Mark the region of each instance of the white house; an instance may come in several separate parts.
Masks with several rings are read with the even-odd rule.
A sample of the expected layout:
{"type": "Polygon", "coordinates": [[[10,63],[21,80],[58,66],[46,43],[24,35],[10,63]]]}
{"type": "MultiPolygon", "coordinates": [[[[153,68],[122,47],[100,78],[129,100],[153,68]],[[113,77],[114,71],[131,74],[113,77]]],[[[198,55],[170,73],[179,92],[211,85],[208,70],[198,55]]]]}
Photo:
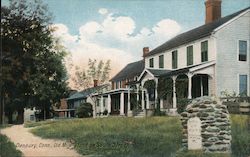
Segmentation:
{"type": "MultiPolygon", "coordinates": [[[[159,46],[151,51],[147,48],[142,49],[144,58],[141,62],[144,67],[143,71],[136,63],[132,63],[127,66],[113,78],[111,79],[113,90],[106,93],[108,97],[109,114],[115,113],[122,115],[130,115],[130,111],[135,107],[131,103],[131,91],[136,94],[136,99],[140,104],[141,111],[146,111],[156,106],[158,96],[157,89],[160,78],[169,78],[172,82],[172,93],[170,103],[170,112],[176,113],[178,95],[176,95],[177,91],[178,81],[182,80],[186,80],[187,84],[187,88],[183,95],[190,99],[206,95],[221,97],[224,90],[230,93],[234,93],[241,95],[250,96],[250,48],[249,44],[250,40],[250,7],[247,8],[230,15],[221,18],[221,0],[206,0],[206,15],[205,24],[201,26],[180,34],[159,46]],[[150,93],[143,85],[149,80],[154,80],[155,91],[150,93]],[[114,102],[110,96],[114,92],[117,96],[114,102]],[[128,66],[133,70],[129,74],[128,66]],[[115,107],[117,112],[112,112],[115,107]],[[155,100],[149,100],[152,96],[155,100]]],[[[163,109],[169,108],[168,101],[160,98],[160,108],[163,109]]]]}

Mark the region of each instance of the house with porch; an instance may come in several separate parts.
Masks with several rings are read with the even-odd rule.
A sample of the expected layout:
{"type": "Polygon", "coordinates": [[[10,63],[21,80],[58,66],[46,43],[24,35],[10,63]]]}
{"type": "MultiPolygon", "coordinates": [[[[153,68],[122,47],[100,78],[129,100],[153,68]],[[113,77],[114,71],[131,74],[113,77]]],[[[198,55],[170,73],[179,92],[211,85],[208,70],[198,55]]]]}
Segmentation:
{"type": "Polygon", "coordinates": [[[139,108],[146,115],[150,114],[152,109],[156,108],[159,103],[161,110],[165,110],[170,114],[176,114],[178,99],[182,98],[186,98],[190,99],[207,95],[219,97],[223,96],[221,92],[234,93],[246,96],[250,96],[250,56],[249,52],[250,32],[250,7],[221,18],[221,0],[206,0],[205,5],[206,11],[205,24],[201,26],[178,35],[150,51],[147,47],[143,49],[143,60],[128,65],[118,73],[115,77],[111,79],[112,85],[112,90],[105,93],[100,97],[107,96],[108,100],[108,114],[116,114],[132,116],[132,109],[139,108]],[[144,67],[138,66],[131,66],[138,63],[143,62],[144,67]],[[136,103],[132,103],[131,98],[134,94],[136,98],[136,103]],[[162,92],[158,93],[160,88],[166,89],[166,93],[162,92]]]}
{"type": "MultiPolygon", "coordinates": [[[[94,80],[94,86],[83,90],[79,92],[76,92],[68,97],[69,98],[61,99],[60,107],[58,109],[54,109],[55,112],[57,112],[59,117],[62,118],[66,118],[75,117],[75,112],[78,107],[82,104],[84,103],[88,103],[92,104],[93,108],[93,115],[95,115],[101,111],[95,111],[100,108],[98,104],[100,103],[100,101],[97,97],[93,96],[93,95],[104,92],[110,90],[110,85],[109,83],[107,84],[98,85],[98,80],[94,80]],[[93,104],[97,104],[98,105],[93,105],[93,104]]],[[[103,106],[105,106],[105,102],[102,102],[103,106]]]]}

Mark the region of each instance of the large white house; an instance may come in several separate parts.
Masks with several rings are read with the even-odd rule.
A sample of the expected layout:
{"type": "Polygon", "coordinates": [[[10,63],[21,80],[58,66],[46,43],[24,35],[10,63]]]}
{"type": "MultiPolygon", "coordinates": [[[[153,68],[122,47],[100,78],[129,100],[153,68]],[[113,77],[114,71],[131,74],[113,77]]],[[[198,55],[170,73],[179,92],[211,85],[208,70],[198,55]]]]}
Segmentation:
{"type": "Polygon", "coordinates": [[[178,95],[176,89],[180,80],[186,80],[187,86],[186,92],[182,95],[190,99],[206,95],[221,97],[223,92],[232,93],[248,96],[250,95],[250,48],[249,44],[250,40],[250,7],[227,16],[221,18],[221,0],[206,0],[206,15],[205,24],[201,26],[180,34],[154,49],[151,52],[147,47],[143,49],[144,60],[132,63],[128,65],[111,80],[112,84],[112,90],[102,94],[100,97],[108,99],[108,105],[106,105],[109,114],[131,115],[131,110],[135,107],[135,103],[131,105],[131,93],[135,94],[136,104],[139,102],[141,111],[148,111],[156,106],[158,100],[160,99],[160,108],[163,110],[168,108],[171,113],[176,113],[178,95]],[[172,92],[171,99],[158,97],[157,89],[160,78],[169,78],[172,82],[172,92]],[[154,80],[155,91],[150,93],[143,85],[149,80],[154,80]],[[141,66],[145,67],[142,70],[141,66]]]}

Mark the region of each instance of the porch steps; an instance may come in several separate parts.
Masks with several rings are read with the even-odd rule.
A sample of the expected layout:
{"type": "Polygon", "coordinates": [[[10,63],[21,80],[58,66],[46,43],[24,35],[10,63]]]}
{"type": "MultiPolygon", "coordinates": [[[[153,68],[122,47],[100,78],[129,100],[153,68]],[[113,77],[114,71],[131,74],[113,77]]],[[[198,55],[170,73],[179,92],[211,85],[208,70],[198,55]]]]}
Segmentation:
{"type": "Polygon", "coordinates": [[[137,118],[141,118],[146,117],[146,115],[144,111],[140,111],[142,112],[137,112],[135,116],[133,117],[137,118]]]}

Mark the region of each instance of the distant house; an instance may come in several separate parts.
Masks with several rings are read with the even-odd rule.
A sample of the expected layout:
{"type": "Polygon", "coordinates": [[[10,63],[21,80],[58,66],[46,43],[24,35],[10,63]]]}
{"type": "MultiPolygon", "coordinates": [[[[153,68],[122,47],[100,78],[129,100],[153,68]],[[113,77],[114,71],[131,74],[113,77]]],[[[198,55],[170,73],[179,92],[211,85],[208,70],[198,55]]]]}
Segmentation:
{"type": "Polygon", "coordinates": [[[97,81],[95,81],[94,87],[88,88],[83,90],[79,92],[76,92],[69,97],[65,99],[61,99],[61,103],[59,109],[54,110],[59,113],[59,117],[75,117],[75,112],[78,107],[82,104],[87,102],[92,104],[94,108],[95,98],[91,95],[105,91],[111,88],[109,84],[99,85],[97,85],[97,81]]]}
{"type": "MultiPolygon", "coordinates": [[[[190,99],[207,95],[221,97],[223,91],[248,96],[250,95],[250,48],[249,44],[250,40],[250,7],[221,18],[221,0],[206,0],[206,17],[204,25],[178,35],[154,49],[150,52],[148,47],[143,48],[143,60],[129,64],[124,68],[115,76],[111,80],[112,86],[112,90],[99,94],[99,97],[108,99],[107,104],[108,115],[122,115],[131,116],[132,109],[135,107],[147,115],[148,111],[155,109],[159,102],[161,110],[166,111],[170,114],[176,114],[178,100],[181,98],[186,98],[190,99]],[[159,80],[164,78],[169,79],[172,93],[167,97],[159,97],[157,89],[159,86],[159,80]],[[182,95],[177,95],[178,91],[177,87],[181,82],[185,82],[182,95]],[[150,79],[153,83],[154,87],[149,92],[145,85],[150,79]],[[136,101],[133,100],[135,97],[136,101]]],[[[101,114],[104,108],[101,102],[101,114]]]]}
{"type": "Polygon", "coordinates": [[[36,107],[32,108],[24,108],[24,122],[31,121],[36,121],[36,114],[37,110],[34,108],[36,107]]]}

